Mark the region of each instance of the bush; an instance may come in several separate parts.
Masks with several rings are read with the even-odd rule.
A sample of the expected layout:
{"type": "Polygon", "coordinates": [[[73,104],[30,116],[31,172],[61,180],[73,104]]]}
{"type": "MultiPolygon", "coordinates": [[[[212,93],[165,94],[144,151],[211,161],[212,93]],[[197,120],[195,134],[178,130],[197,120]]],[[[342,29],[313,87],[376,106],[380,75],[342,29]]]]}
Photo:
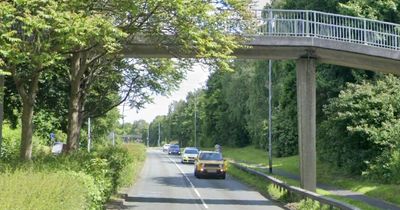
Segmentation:
{"type": "Polygon", "coordinates": [[[319,157],[322,161],[333,163],[340,168],[357,175],[362,174],[381,182],[396,183],[400,183],[400,154],[397,152],[400,147],[400,104],[398,103],[400,98],[400,92],[395,90],[400,90],[400,78],[388,75],[374,82],[364,82],[361,84],[349,84],[346,89],[339,94],[338,98],[332,99],[324,110],[328,119],[321,123],[319,131],[318,146],[319,157]]]}
{"type": "Polygon", "coordinates": [[[4,124],[3,127],[3,139],[0,151],[0,156],[2,160],[8,160],[15,159],[18,157],[19,153],[20,143],[21,133],[20,129],[12,129],[9,124],[4,124]]]}
{"type": "MultiPolygon", "coordinates": [[[[48,194],[53,193],[57,196],[65,185],[77,186],[75,185],[83,186],[86,191],[82,191],[79,187],[76,191],[65,189],[66,197],[78,196],[77,204],[81,202],[81,197],[85,198],[86,206],[69,205],[70,200],[61,200],[67,207],[61,208],[50,206],[48,209],[102,209],[104,204],[109,198],[119,187],[128,185],[132,183],[133,179],[140,169],[145,157],[145,147],[141,144],[127,144],[114,147],[98,147],[89,153],[85,150],[76,151],[66,155],[61,155],[57,156],[49,155],[45,152],[35,157],[32,162],[19,162],[17,158],[10,161],[0,162],[0,189],[12,185],[10,194],[14,193],[13,188],[21,187],[15,179],[18,177],[22,180],[21,184],[28,186],[27,191],[31,188],[40,188],[27,194],[28,197],[24,196],[19,199],[26,199],[29,201],[21,200],[15,202],[28,202],[28,209],[47,209],[39,207],[42,203],[37,204],[32,200],[32,196],[38,193],[48,194]],[[29,183],[29,174],[33,174],[32,182],[38,183],[29,183]],[[56,185],[57,179],[63,180],[59,186],[56,185]],[[47,186],[46,179],[49,180],[51,188],[47,186]]],[[[5,203],[0,209],[25,209],[21,207],[8,203],[14,200],[10,198],[4,198],[5,203]]],[[[56,196],[51,202],[55,202],[59,197],[56,196]]],[[[43,198],[44,203],[50,202],[43,198]]],[[[0,197],[0,203],[4,201],[0,197]]]]}
{"type": "Polygon", "coordinates": [[[132,184],[140,171],[141,168],[144,163],[146,150],[145,146],[142,144],[126,144],[122,146],[128,151],[128,155],[129,155],[132,161],[129,162],[122,170],[120,174],[119,188],[120,187],[126,187],[132,184]]]}
{"type": "Polygon", "coordinates": [[[98,191],[96,191],[93,178],[83,173],[67,172],[63,171],[57,172],[38,172],[27,170],[17,170],[17,171],[0,174],[0,209],[17,209],[21,210],[28,209],[53,210],[55,209],[64,210],[96,209],[99,195],[98,191]]]}

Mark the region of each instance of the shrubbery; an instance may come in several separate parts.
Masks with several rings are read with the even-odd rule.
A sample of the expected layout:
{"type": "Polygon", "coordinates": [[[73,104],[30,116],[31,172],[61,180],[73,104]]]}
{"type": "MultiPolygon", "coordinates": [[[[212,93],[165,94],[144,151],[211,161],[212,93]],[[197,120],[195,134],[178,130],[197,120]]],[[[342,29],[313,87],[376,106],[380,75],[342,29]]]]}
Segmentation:
{"type": "MultiPolygon", "coordinates": [[[[0,204],[0,209],[25,209],[23,208],[32,209],[101,209],[103,205],[118,188],[124,185],[129,185],[134,175],[140,167],[134,167],[140,165],[139,161],[143,162],[145,152],[144,145],[140,144],[129,144],[112,147],[101,147],[94,149],[90,154],[84,150],[74,152],[68,155],[53,156],[49,155],[36,156],[32,162],[28,163],[20,163],[17,161],[8,161],[8,164],[0,163],[0,189],[8,188],[7,194],[14,194],[17,198],[19,203],[24,202],[21,207],[4,208],[0,204]],[[52,205],[51,208],[41,208],[40,205],[44,205],[48,202],[56,203],[53,205],[61,205],[65,206],[61,208],[52,205]],[[50,200],[36,193],[47,194],[55,194],[50,200]],[[77,198],[70,206],[70,199],[77,198]],[[20,184],[11,180],[21,180],[20,184]],[[131,178],[131,180],[127,180],[124,176],[131,178]],[[66,199],[59,198],[65,196],[66,199]],[[23,193],[18,193],[19,190],[23,193]],[[29,190],[33,188],[36,190],[29,190]]],[[[8,203],[17,201],[11,197],[0,200],[3,205],[13,205],[8,203]]]]}
{"type": "Polygon", "coordinates": [[[374,82],[365,82],[361,84],[349,84],[347,88],[341,92],[338,98],[333,99],[325,109],[327,116],[327,120],[322,123],[319,132],[319,140],[318,145],[319,157],[323,160],[334,164],[354,174],[362,174],[373,179],[390,183],[400,183],[400,156],[399,152],[400,146],[400,91],[400,78],[388,75],[374,82]]]}
{"type": "Polygon", "coordinates": [[[45,171],[41,172],[20,169],[13,172],[8,172],[0,174],[0,209],[18,209],[20,210],[29,209],[52,210],[57,209],[61,210],[66,209],[96,209],[98,205],[93,200],[94,197],[100,193],[96,191],[93,178],[87,174],[81,173],[63,171],[51,173],[45,171]]]}
{"type": "Polygon", "coordinates": [[[21,134],[20,129],[11,129],[9,125],[4,123],[3,128],[3,139],[0,151],[0,156],[2,160],[7,160],[16,159],[16,156],[17,158],[19,154],[20,140],[21,134]]]}

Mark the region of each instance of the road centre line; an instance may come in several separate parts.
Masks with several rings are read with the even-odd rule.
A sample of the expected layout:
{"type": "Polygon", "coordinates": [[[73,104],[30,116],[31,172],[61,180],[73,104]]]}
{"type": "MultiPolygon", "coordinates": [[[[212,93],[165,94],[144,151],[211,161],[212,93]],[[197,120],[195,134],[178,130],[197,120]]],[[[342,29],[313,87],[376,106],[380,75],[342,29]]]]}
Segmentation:
{"type": "Polygon", "coordinates": [[[185,178],[189,183],[194,191],[201,201],[203,205],[207,210],[208,208],[208,206],[202,198],[200,194],[193,184],[190,180],[185,174],[181,168],[176,162],[177,161],[172,160],[169,156],[168,159],[172,162],[173,162],[180,172],[185,178]]]}

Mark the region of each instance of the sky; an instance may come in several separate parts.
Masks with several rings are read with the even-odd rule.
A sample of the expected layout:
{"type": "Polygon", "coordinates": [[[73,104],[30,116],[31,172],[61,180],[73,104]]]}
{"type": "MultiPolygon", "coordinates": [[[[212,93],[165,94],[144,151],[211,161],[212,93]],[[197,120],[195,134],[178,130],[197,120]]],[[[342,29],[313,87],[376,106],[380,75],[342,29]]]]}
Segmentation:
{"type": "MultiPolygon", "coordinates": [[[[195,90],[205,86],[207,80],[209,75],[209,71],[206,67],[198,65],[194,65],[191,71],[188,72],[185,80],[181,82],[178,90],[173,92],[170,96],[154,96],[154,103],[146,105],[143,109],[139,110],[135,110],[129,109],[126,105],[124,111],[124,123],[133,122],[142,119],[150,123],[156,116],[161,115],[166,115],[168,112],[168,106],[174,101],[185,100],[188,93],[195,90]]],[[[119,107],[121,115],[122,113],[122,107],[119,107]]]]}
{"type": "MultiPolygon", "coordinates": [[[[179,89],[175,91],[169,96],[154,96],[154,100],[152,104],[148,104],[140,110],[133,110],[125,106],[124,113],[122,113],[122,107],[119,107],[120,111],[124,116],[124,122],[133,122],[142,119],[150,123],[156,116],[161,115],[166,115],[168,112],[168,107],[173,101],[184,100],[189,92],[193,91],[204,86],[205,86],[207,80],[209,75],[208,69],[205,66],[195,65],[192,70],[193,71],[188,72],[186,79],[181,83],[179,89]]],[[[256,5],[255,8],[257,9],[261,9],[271,0],[255,0],[256,5]]]]}

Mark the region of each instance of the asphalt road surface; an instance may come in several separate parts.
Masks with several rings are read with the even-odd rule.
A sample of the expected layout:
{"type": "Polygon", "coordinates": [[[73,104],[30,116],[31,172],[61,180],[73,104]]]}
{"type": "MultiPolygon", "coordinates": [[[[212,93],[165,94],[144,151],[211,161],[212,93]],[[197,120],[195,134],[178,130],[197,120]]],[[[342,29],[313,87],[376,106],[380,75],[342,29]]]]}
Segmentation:
{"type": "Polygon", "coordinates": [[[158,149],[149,149],[147,153],[147,159],[137,182],[128,192],[128,196],[125,200],[124,206],[128,209],[159,210],[165,209],[168,210],[195,210],[204,209],[233,210],[238,209],[242,210],[283,209],[271,201],[270,201],[257,192],[240,183],[229,176],[229,171],[226,179],[196,179],[193,174],[194,168],[193,164],[181,164],[178,156],[167,155],[158,149]]]}

